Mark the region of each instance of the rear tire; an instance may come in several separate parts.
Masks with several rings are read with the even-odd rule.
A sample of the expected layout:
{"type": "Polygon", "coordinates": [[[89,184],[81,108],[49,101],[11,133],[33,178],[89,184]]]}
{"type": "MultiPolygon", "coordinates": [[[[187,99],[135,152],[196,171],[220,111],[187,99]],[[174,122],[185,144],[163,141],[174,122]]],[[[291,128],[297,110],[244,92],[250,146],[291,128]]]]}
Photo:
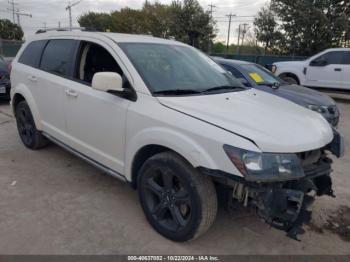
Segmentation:
{"type": "Polygon", "coordinates": [[[31,111],[26,101],[22,101],[17,104],[15,112],[16,114],[16,120],[18,132],[21,139],[24,145],[28,148],[35,150],[44,147],[48,144],[48,140],[42,135],[40,131],[37,130],[31,111]]]}
{"type": "Polygon", "coordinates": [[[138,186],[139,198],[143,209],[147,219],[156,231],[165,237],[174,241],[182,242],[197,238],[208,230],[213,223],[215,219],[217,211],[217,197],[214,185],[210,178],[201,174],[180,156],[172,152],[163,152],[152,157],[145,162],[139,172],[138,181],[138,186]]]}

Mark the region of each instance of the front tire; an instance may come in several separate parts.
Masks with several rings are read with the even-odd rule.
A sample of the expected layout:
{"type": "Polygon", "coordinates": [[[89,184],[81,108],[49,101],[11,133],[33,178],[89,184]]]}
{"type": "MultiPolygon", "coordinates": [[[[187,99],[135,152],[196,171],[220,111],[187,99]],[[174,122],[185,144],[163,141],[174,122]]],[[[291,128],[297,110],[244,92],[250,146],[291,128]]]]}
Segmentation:
{"type": "Polygon", "coordinates": [[[140,201],[146,217],[149,222],[157,232],[169,239],[180,242],[187,241],[198,237],[207,231],[214,221],[217,213],[217,197],[214,185],[210,178],[201,174],[180,156],[172,152],[163,152],[152,157],[144,163],[139,173],[138,180],[138,189],[140,201]]]}
{"type": "Polygon", "coordinates": [[[23,143],[27,148],[34,149],[38,149],[43,147],[47,145],[48,141],[41,133],[41,132],[36,129],[35,123],[30,109],[26,101],[21,101],[16,107],[15,114],[16,112],[16,120],[18,132],[21,139],[23,143]]]}
{"type": "Polygon", "coordinates": [[[297,78],[296,77],[288,76],[284,76],[280,78],[282,78],[282,80],[283,80],[290,84],[295,85],[299,85],[299,82],[297,78]]]}

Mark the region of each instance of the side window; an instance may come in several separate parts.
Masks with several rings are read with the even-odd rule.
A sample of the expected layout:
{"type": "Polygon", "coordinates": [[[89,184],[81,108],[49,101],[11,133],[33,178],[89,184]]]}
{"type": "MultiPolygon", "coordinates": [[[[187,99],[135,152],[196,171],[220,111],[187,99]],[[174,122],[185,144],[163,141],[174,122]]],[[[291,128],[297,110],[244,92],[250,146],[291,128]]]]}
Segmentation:
{"type": "Polygon", "coordinates": [[[349,65],[350,65],[350,51],[346,51],[345,53],[344,51],[344,61],[343,59],[344,64],[349,65]]]}
{"type": "Polygon", "coordinates": [[[39,41],[34,41],[28,44],[28,45],[22,53],[18,60],[18,62],[23,64],[37,68],[39,67],[40,60],[41,58],[42,52],[47,42],[46,40],[41,40],[39,41]]]}
{"type": "Polygon", "coordinates": [[[232,75],[240,81],[243,85],[247,87],[251,87],[251,85],[244,75],[238,70],[235,68],[231,66],[223,64],[223,66],[227,71],[231,72],[232,75]]]}
{"type": "Polygon", "coordinates": [[[225,65],[225,64],[223,65],[225,69],[232,73],[233,76],[237,78],[244,78],[243,74],[240,72],[235,68],[231,66],[225,65]]]}
{"type": "Polygon", "coordinates": [[[74,40],[50,40],[45,49],[41,60],[40,69],[45,71],[64,76],[71,76],[72,66],[73,62],[72,60],[76,45],[77,42],[74,40]]]}
{"type": "Polygon", "coordinates": [[[123,73],[121,69],[115,60],[112,56],[107,50],[100,46],[96,44],[89,42],[81,42],[75,71],[74,76],[77,79],[88,84],[91,84],[94,74],[100,72],[115,72],[119,74],[123,77],[123,73]]]}
{"type": "Polygon", "coordinates": [[[331,51],[327,53],[326,53],[315,59],[311,62],[311,65],[314,66],[322,66],[336,64],[344,64],[344,57],[345,53],[342,51],[331,51]]]}

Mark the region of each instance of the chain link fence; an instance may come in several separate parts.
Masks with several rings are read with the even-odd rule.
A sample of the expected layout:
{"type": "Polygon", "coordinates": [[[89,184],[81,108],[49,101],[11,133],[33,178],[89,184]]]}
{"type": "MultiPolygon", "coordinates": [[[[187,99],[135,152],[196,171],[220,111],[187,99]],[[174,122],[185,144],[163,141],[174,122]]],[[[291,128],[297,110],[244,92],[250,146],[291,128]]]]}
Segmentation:
{"type": "Polygon", "coordinates": [[[15,57],[18,51],[22,45],[23,43],[22,41],[10,40],[5,40],[0,38],[0,54],[1,56],[10,58],[15,57]]]}

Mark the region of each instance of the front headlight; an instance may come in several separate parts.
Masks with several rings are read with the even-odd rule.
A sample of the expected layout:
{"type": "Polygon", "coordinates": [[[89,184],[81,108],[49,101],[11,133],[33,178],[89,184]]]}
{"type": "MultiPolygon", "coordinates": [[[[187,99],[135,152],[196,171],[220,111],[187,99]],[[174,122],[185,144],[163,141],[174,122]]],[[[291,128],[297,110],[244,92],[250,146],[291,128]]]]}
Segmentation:
{"type": "Polygon", "coordinates": [[[311,110],[317,112],[321,114],[323,114],[327,112],[327,106],[311,105],[307,105],[306,107],[311,110]]]}
{"type": "Polygon", "coordinates": [[[224,145],[224,150],[229,158],[239,171],[244,175],[246,180],[251,181],[269,182],[276,181],[281,181],[297,179],[304,177],[304,172],[302,168],[300,160],[296,154],[283,153],[279,154],[269,153],[261,153],[249,151],[242,149],[237,148],[228,145],[224,145]]]}

